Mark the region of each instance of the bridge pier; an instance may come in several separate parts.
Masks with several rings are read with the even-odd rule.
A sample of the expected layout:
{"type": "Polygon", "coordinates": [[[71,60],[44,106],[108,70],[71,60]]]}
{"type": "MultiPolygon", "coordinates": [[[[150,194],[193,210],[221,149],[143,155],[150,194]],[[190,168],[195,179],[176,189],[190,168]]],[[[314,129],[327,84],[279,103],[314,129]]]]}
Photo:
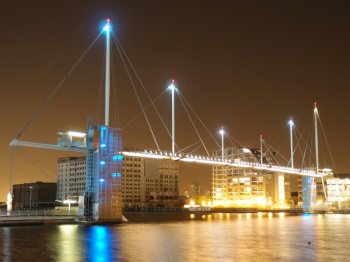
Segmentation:
{"type": "Polygon", "coordinates": [[[82,221],[93,223],[115,223],[122,222],[122,190],[121,186],[122,178],[122,164],[123,156],[120,154],[122,150],[121,129],[104,126],[90,126],[87,133],[87,147],[88,149],[86,157],[86,190],[83,203],[80,203],[80,209],[83,209],[83,214],[82,221]]]}
{"type": "Polygon", "coordinates": [[[308,177],[304,176],[302,179],[302,192],[303,206],[303,210],[305,213],[309,213],[313,211],[313,210],[316,205],[317,196],[316,187],[316,183],[314,178],[312,177],[308,177]]]}

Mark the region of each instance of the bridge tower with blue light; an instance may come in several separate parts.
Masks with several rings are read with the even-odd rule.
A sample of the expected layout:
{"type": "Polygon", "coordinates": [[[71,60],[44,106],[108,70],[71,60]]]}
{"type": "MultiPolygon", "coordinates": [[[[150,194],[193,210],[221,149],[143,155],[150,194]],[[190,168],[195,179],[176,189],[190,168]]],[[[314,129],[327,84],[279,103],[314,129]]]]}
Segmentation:
{"type": "Polygon", "coordinates": [[[90,122],[88,126],[87,137],[86,172],[86,187],[84,199],[84,220],[87,222],[97,223],[122,222],[122,162],[123,158],[122,151],[122,133],[120,128],[109,127],[109,112],[110,90],[110,38],[111,26],[108,18],[103,30],[106,36],[106,61],[105,84],[105,125],[94,125],[90,122]]]}

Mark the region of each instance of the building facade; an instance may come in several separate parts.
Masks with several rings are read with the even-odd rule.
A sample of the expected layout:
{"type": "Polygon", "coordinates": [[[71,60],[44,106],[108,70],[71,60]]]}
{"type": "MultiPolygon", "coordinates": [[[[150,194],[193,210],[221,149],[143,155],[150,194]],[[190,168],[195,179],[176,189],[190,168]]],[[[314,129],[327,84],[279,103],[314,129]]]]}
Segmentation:
{"type": "MultiPolygon", "coordinates": [[[[212,167],[212,197],[214,206],[233,207],[246,207],[269,208],[284,208],[289,204],[290,198],[290,176],[280,173],[268,173],[255,170],[251,168],[241,168],[229,166],[221,166],[217,165],[212,167]]],[[[238,159],[251,162],[257,162],[261,159],[258,150],[254,149],[238,148],[229,148],[225,150],[225,158],[234,160],[238,159]]],[[[271,163],[271,160],[266,157],[263,158],[264,163],[271,163]]],[[[221,153],[216,153],[217,156],[221,153]]]]}
{"type": "Polygon", "coordinates": [[[59,158],[57,164],[57,200],[61,201],[66,200],[76,200],[77,202],[79,196],[83,196],[85,191],[86,169],[86,156],[82,157],[71,157],[59,158]]]}
{"type": "Polygon", "coordinates": [[[32,209],[54,207],[56,198],[56,183],[44,182],[34,182],[36,183],[31,183],[17,184],[13,185],[13,208],[16,209],[23,209],[21,208],[32,209]]]}
{"type": "MultiPolygon", "coordinates": [[[[179,170],[179,162],[168,160],[148,159],[126,156],[122,162],[122,189],[123,207],[130,207],[159,206],[176,206],[179,196],[178,178],[179,170]]],[[[86,167],[86,157],[67,157],[58,159],[57,168],[57,199],[62,201],[68,199],[73,200],[77,200],[79,196],[83,196],[85,191],[86,167]]]]}
{"type": "Polygon", "coordinates": [[[350,179],[348,178],[330,178],[326,180],[327,196],[327,201],[330,206],[334,208],[341,209],[350,209],[350,179]]]}

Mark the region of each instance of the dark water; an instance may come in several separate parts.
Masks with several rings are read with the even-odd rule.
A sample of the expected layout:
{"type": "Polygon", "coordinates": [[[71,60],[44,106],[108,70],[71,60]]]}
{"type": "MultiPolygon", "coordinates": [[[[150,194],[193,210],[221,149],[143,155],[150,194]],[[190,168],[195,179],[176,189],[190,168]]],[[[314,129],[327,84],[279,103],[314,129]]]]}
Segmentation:
{"type": "Polygon", "coordinates": [[[134,223],[110,226],[94,226],[70,225],[19,227],[0,227],[0,261],[350,261],[350,215],[311,215],[297,216],[257,214],[213,214],[199,219],[179,222],[149,223],[134,223]]]}

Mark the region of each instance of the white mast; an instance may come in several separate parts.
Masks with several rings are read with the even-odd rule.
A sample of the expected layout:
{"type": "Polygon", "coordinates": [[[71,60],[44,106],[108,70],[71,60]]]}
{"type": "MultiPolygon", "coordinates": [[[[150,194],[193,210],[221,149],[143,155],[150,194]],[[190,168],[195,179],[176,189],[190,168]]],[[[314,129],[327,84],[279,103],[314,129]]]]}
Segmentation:
{"type": "Polygon", "coordinates": [[[107,19],[107,23],[103,29],[105,31],[106,35],[106,56],[105,75],[105,126],[108,126],[109,124],[109,119],[110,99],[110,32],[111,30],[110,21],[111,20],[107,19]]]}
{"type": "Polygon", "coordinates": [[[291,161],[290,159],[291,163],[291,168],[294,168],[294,163],[293,156],[294,152],[293,145],[293,129],[294,123],[292,119],[292,117],[291,117],[288,123],[289,123],[290,127],[290,149],[291,161]]]}
{"type": "Polygon", "coordinates": [[[318,144],[318,133],[317,118],[318,114],[317,105],[315,101],[314,106],[314,117],[315,133],[315,149],[316,165],[316,172],[318,175],[319,171],[319,161],[318,144]]]}
{"type": "Polygon", "coordinates": [[[176,81],[172,80],[172,82],[169,86],[168,88],[171,89],[172,93],[172,154],[174,157],[175,153],[175,90],[176,88],[174,82],[176,81]]]}
{"type": "Polygon", "coordinates": [[[261,133],[260,138],[260,163],[263,164],[263,136],[261,133]]]}
{"type": "Polygon", "coordinates": [[[223,127],[219,130],[219,134],[221,135],[221,152],[222,160],[224,160],[224,136],[225,132],[223,127]]]}

